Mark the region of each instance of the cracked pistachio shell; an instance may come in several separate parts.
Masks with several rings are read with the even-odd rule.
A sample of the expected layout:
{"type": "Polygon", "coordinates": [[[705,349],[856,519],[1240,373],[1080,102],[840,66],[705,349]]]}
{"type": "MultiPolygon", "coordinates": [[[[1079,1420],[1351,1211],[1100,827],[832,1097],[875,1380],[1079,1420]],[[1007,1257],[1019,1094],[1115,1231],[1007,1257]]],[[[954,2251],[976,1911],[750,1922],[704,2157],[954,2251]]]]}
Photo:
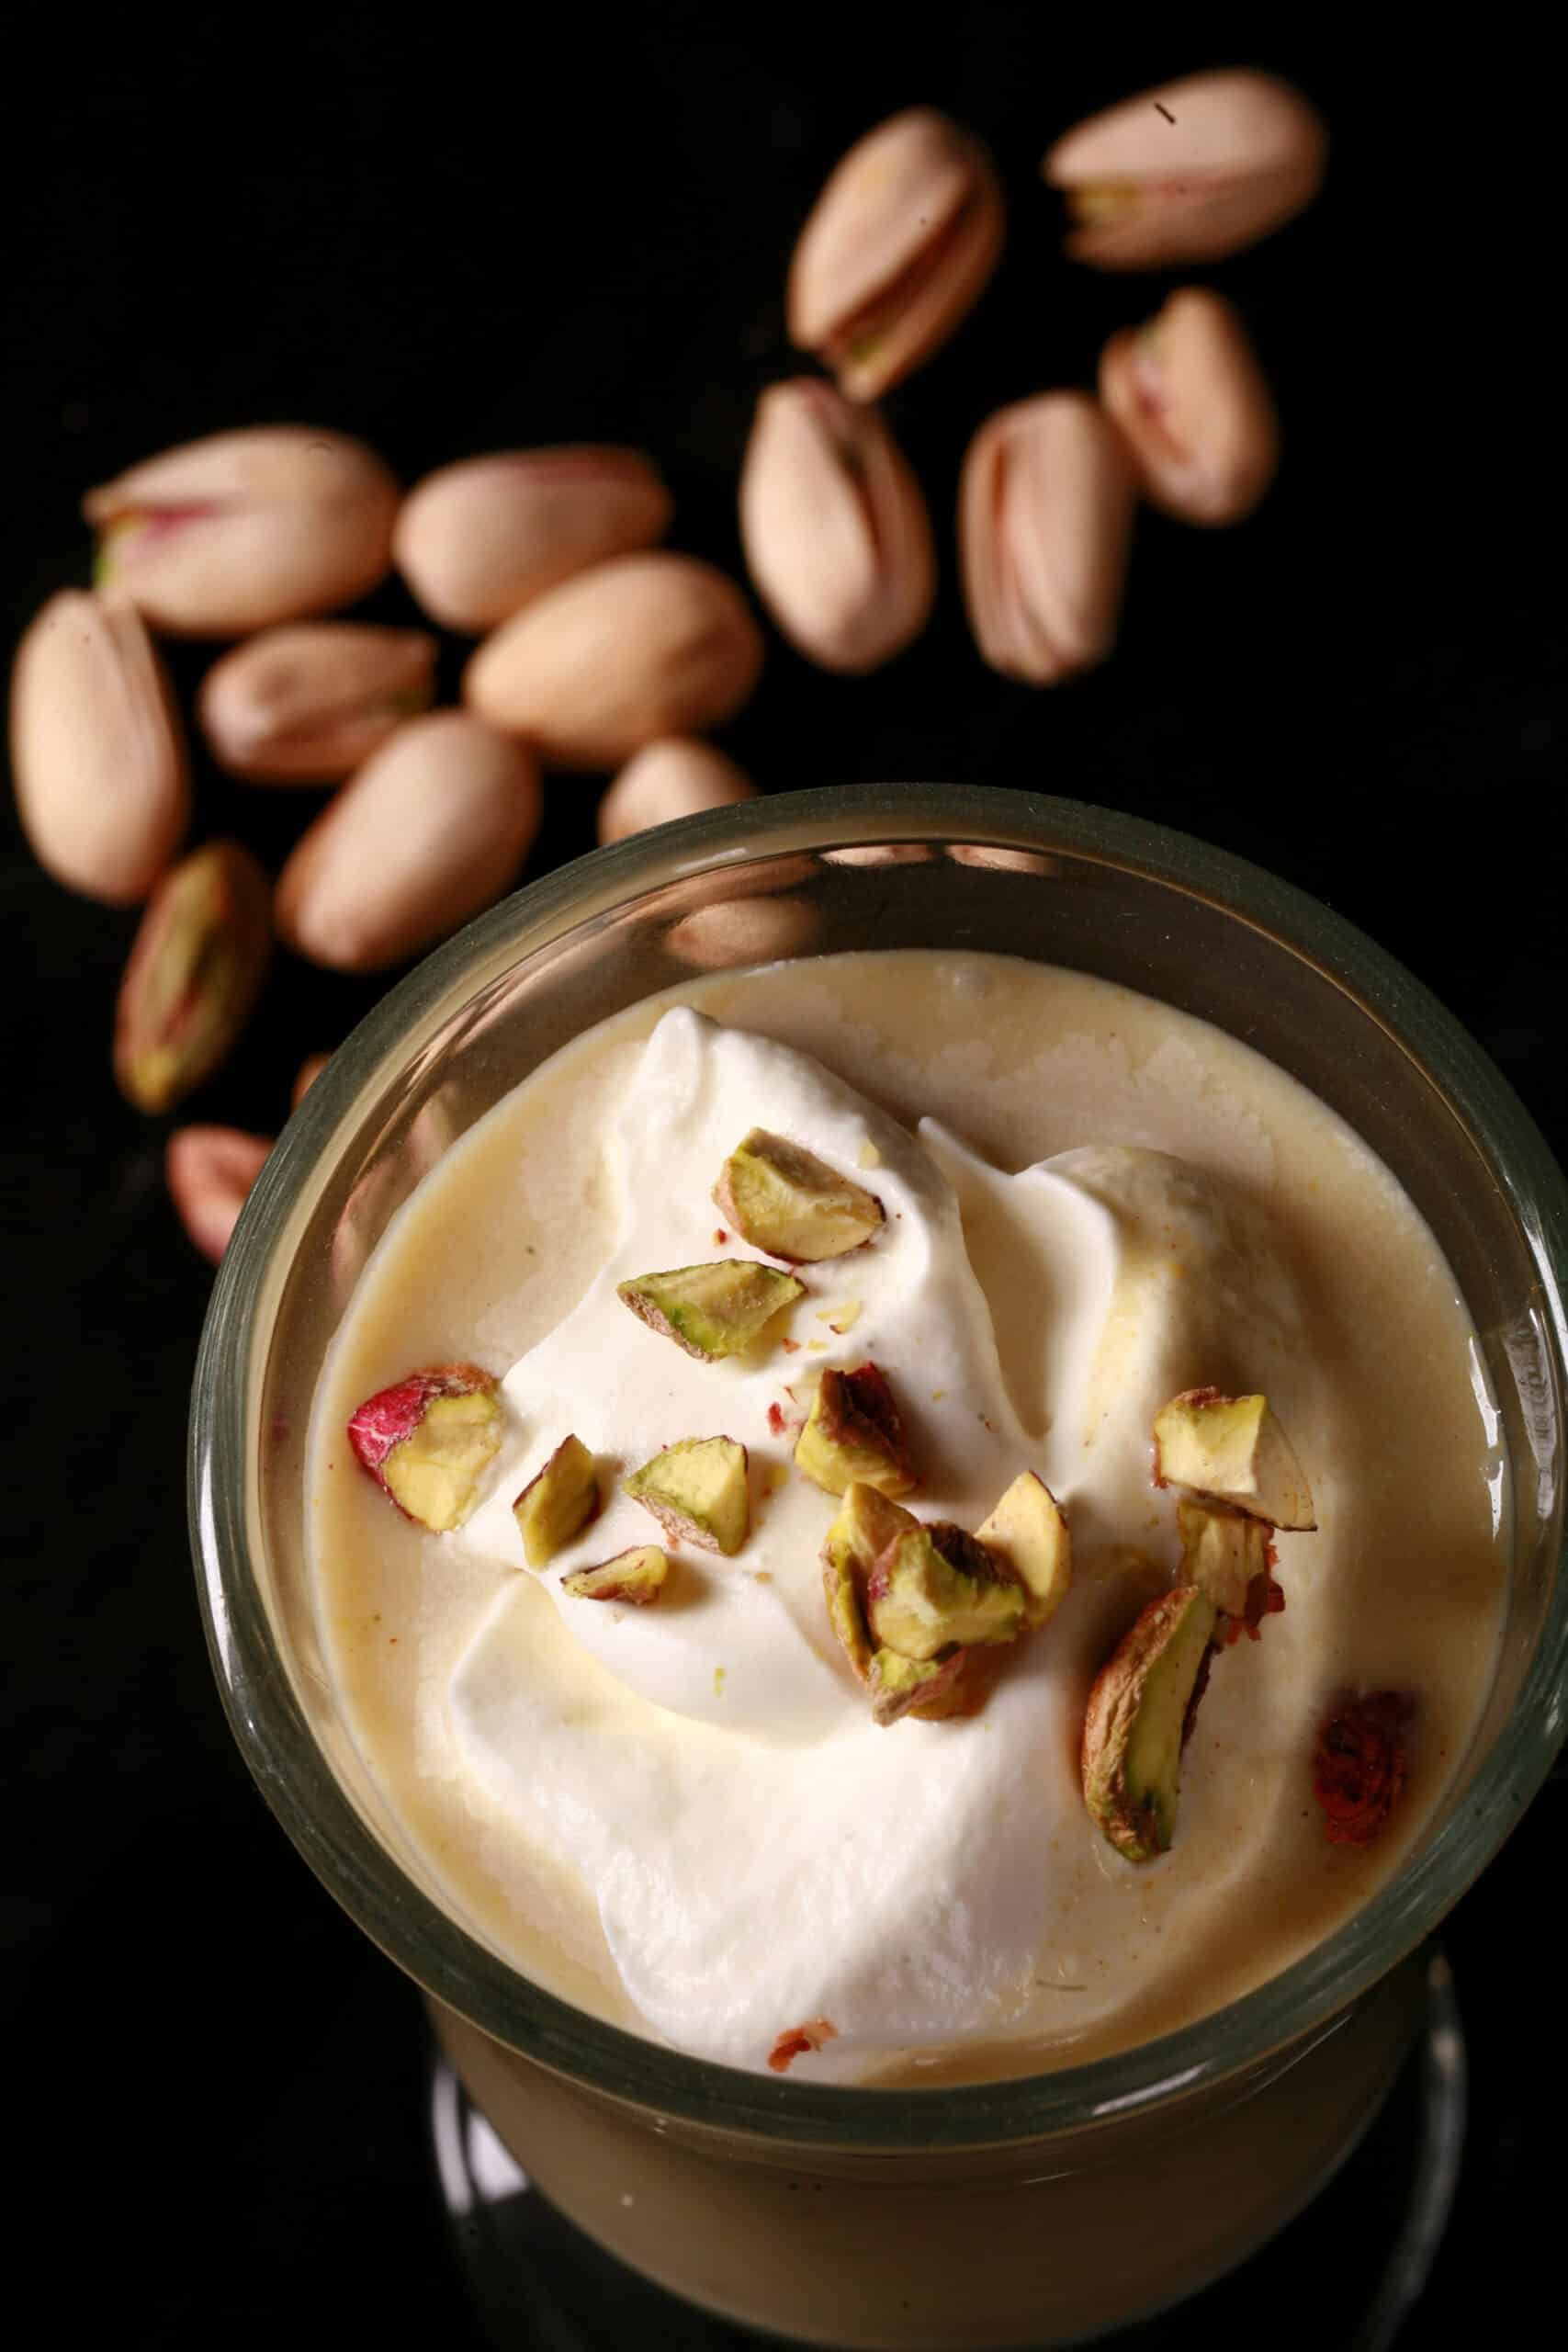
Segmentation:
{"type": "Polygon", "coordinates": [[[798,241],[790,269],[787,298],[788,332],[795,345],[820,356],[850,399],[874,400],[911,373],[948,338],[978,298],[999,256],[1006,223],[1002,193],[986,152],[973,136],[932,108],[904,110],[867,133],[843,156],[826,184],[798,241]]]}
{"type": "Polygon", "coordinates": [[[117,1081],[126,1099],[149,1114],[161,1114],[198,1087],[229,1058],[259,998],[272,955],[271,880],[256,858],[238,842],[211,842],[198,848],[162,877],[142,916],[122,980],[117,1008],[113,1057],[117,1081]]]}
{"type": "Polygon", "coordinates": [[[1198,74],[1146,91],[1089,119],[1056,142],[1043,161],[1043,175],[1065,194],[1076,224],[1066,243],[1069,256],[1104,268],[1143,269],[1191,260],[1216,260],[1258,242],[1303,209],[1317,193],[1325,169],[1327,140],[1323,121],[1298,91],[1273,76],[1249,70],[1198,74]]]}
{"type": "Polygon", "coordinates": [[[610,785],[599,805],[596,821],[599,842],[609,843],[661,823],[755,797],[756,786],[726,755],[698,740],[671,738],[648,744],[629,761],[610,785]]]}
{"type": "Polygon", "coordinates": [[[1206,288],[1184,288],[1172,295],[1150,326],[1121,332],[1106,346],[1100,368],[1100,400],[1131,452],[1144,495],[1179,520],[1215,526],[1237,522],[1257,506],[1272,481],[1279,461],[1279,427],[1273,399],[1240,319],[1224,298],[1206,288]]]}
{"type": "Polygon", "coordinates": [[[935,587],[935,560],[922,491],[879,415],[815,377],[775,385],[761,395],[744,462],[739,494],[740,532],[753,584],[783,632],[808,657],[831,670],[863,673],[909,644],[929,620],[935,587]]]}
{"type": "Polygon", "coordinates": [[[1134,493],[1133,467],[1115,429],[1096,402],[1083,394],[1054,391],[1004,409],[983,424],[965,455],[960,491],[959,530],[965,597],[976,639],[986,661],[1002,673],[1033,684],[1052,683],[1101,662],[1113,643],[1122,594],[1134,493]]]}
{"type": "Polygon", "coordinates": [[[218,661],[203,679],[197,705],[202,728],[217,763],[231,774],[254,782],[318,784],[340,781],[380,746],[403,719],[429,707],[434,691],[435,639],[424,632],[329,621],[279,626],[252,638],[218,661]]]}
{"type": "Polygon", "coordinates": [[[533,752],[463,711],[441,710],[405,722],[339,792],[298,843],[276,886],[276,920],[279,934],[302,956],[334,968],[369,972],[402,961],[429,946],[501,897],[514,878],[541,820],[542,795],[533,752]]]}
{"type": "Polygon", "coordinates": [[[272,1148],[272,1139],[227,1126],[202,1125],[182,1127],[171,1135],[165,1148],[165,1182],[175,1209],[193,1245],[214,1264],[222,1258],[240,1212],[272,1148]]]}
{"type": "Polygon", "coordinates": [[[654,551],[611,560],[557,586],[528,605],[482,643],[469,661],[464,678],[464,699],[490,725],[530,738],[546,763],[570,769],[615,768],[656,738],[722,725],[750,695],[761,667],[761,636],[738,588],[714,567],[687,556],[654,551]]]}
{"type": "Polygon", "coordinates": [[[649,459],[632,449],[585,445],[494,454],[448,465],[424,478],[404,499],[393,537],[396,564],[415,598],[432,617],[456,630],[479,634],[495,627],[547,590],[593,563],[647,548],[662,537],[673,514],[673,500],[649,459]]]}
{"type": "Polygon", "coordinates": [[[59,882],[96,899],[120,905],[143,900],[174,855],[189,820],[189,785],[186,742],[169,681],[144,624],[133,608],[118,599],[67,590],[50,599],[25,633],[15,659],[10,693],[10,756],[22,827],[39,861],[59,882]]]}
{"type": "Polygon", "coordinates": [[[339,609],[372,590],[389,571],[400,485],[378,456],[355,439],[306,427],[288,426],[228,432],[188,444],[137,466],[84,499],[84,514],[100,535],[96,582],[124,594],[156,628],[175,635],[203,638],[231,636],[339,609]]]}

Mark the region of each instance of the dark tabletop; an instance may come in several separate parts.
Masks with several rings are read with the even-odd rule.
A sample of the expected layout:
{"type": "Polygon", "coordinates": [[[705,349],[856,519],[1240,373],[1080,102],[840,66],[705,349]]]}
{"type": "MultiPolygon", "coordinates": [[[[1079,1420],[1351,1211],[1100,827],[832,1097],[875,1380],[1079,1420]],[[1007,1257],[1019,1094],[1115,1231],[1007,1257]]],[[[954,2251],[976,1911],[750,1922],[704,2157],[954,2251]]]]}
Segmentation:
{"type": "MultiPolygon", "coordinates": [[[[1561,1154],[1567,1147],[1560,373],[1546,367],[1556,97],[1503,18],[1469,21],[1484,57],[1428,49],[1373,65],[1356,47],[1063,31],[1062,11],[973,6],[923,35],[909,17],[662,6],[630,22],[586,9],[489,18],[322,8],[308,18],[33,12],[7,69],[30,168],[6,218],[5,623],[12,639],[47,593],[86,577],[78,494],[138,458],[227,424],[299,420],[365,434],[405,477],[491,447],[599,437],[646,445],[677,493],[673,541],[739,571],[733,486],[756,390],[796,365],[782,333],[782,271],[802,214],[843,146],[898,106],[933,100],[993,142],[1013,211],[1004,266],[959,340],[888,403],[937,516],[944,579],[934,625],[916,649],[864,682],[816,672],[773,636],[762,690],[720,740],[767,788],[911,775],[1030,786],[1154,816],[1270,865],[1363,926],[1431,986],[1494,1056],[1561,1154]],[[1120,650],[1100,673],[1053,692],[1010,685],[981,667],[963,623],[946,520],[966,435],[993,406],[1054,384],[1088,383],[1104,335],[1156,306],[1166,283],[1068,270],[1035,164],[1053,136],[1092,108],[1177,73],[1238,61],[1297,78],[1329,117],[1337,145],[1322,202],[1284,233],[1207,274],[1243,308],[1280,396],[1287,462],[1260,515],[1230,534],[1141,521],[1120,650]]],[[[431,2187],[417,1997],[336,1910],[276,1829],[229,1740],[203,1652],[182,1519],[186,1395],[210,1280],[163,1192],[163,1125],[128,1109],[107,1073],[108,1022],[135,916],[68,896],[31,863],[7,809],[0,871],[6,948],[4,1181],[7,1860],[1,1886],[14,2158],[30,2190],[11,2270],[119,2343],[175,2347],[435,2328],[447,2347],[472,2340],[431,2187]]],[[[1475,2066],[1472,2132],[1453,2227],[1405,2343],[1430,2345],[1462,2311],[1552,2302],[1559,2254],[1546,2199],[1560,2164],[1560,1788],[1551,1788],[1448,1928],[1475,2066]]],[[[344,1036],[379,989],[284,960],[241,1052],[182,1114],[276,1130],[299,1059],[344,1036]]],[[[198,831],[240,832],[276,868],[316,797],[249,791],[198,772],[198,831]]],[[[532,872],[591,847],[596,779],[556,781],[532,872]]],[[[188,689],[210,654],[180,649],[174,668],[188,689]]],[[[394,586],[367,608],[389,618],[412,610],[394,586]]]]}

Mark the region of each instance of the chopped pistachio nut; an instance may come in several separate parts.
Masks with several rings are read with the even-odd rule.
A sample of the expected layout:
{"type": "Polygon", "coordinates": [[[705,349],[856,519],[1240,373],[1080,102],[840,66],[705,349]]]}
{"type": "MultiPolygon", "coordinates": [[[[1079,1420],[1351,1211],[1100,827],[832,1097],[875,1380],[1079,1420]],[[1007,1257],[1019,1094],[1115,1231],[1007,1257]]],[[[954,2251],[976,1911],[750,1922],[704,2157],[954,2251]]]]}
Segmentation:
{"type": "Polygon", "coordinates": [[[876,1365],[869,1362],[848,1373],[830,1368],[823,1372],[808,1418],[795,1448],[795,1461],[801,1473],[830,1494],[842,1495],[856,1480],[871,1485],[894,1497],[911,1491],[917,1483],[900,1417],[886,1379],[876,1365]]]}
{"type": "Polygon", "coordinates": [[[565,1439],[513,1502],[513,1508],[529,1567],[540,1570],[597,1515],[602,1506],[593,1457],[574,1433],[565,1439]]]}
{"type": "Polygon", "coordinates": [[[618,1601],[642,1607],[658,1600],[669,1576],[671,1561],[660,1547],[637,1545],[602,1564],[571,1572],[561,1578],[562,1589],[572,1597],[599,1601],[618,1601]]]}
{"type": "Polygon", "coordinates": [[[670,1538],[732,1556],[743,1547],[750,1529],[747,1448],[726,1436],[681,1441],[662,1450],[625,1480],[625,1491],[657,1518],[670,1538]]]}
{"type": "Polygon", "coordinates": [[[1018,1578],[1025,1591],[1024,1620],[1032,1628],[1044,1624],[1061,1603],[1072,1582],[1071,1539],[1065,1515],[1049,1489],[1034,1472],[1024,1472],[1008,1487],[976,1533],[976,1539],[999,1556],[1018,1578]]]}
{"type": "Polygon", "coordinates": [[[870,1675],[873,1721],[885,1727],[909,1714],[927,1720],[942,1720],[961,1710],[968,1696],[964,1687],[973,1652],[961,1647],[942,1660],[915,1661],[886,1646],[874,1653],[870,1675]]]}
{"type": "Polygon", "coordinates": [[[735,1355],[753,1344],[775,1315],[806,1294],[799,1279],[750,1261],[728,1260],[645,1275],[618,1284],[617,1295],[638,1317],[694,1356],[711,1361],[735,1355]]]}
{"type": "Polygon", "coordinates": [[[1144,1862],[1168,1849],[1174,1838],[1179,1803],[1180,1754],[1203,1690],[1216,1620],[1214,1603],[1194,1584],[1172,1589],[1146,1605],[1092,1685],[1080,1752],[1083,1786],[1089,1812],[1105,1837],[1131,1862],[1144,1862]]]}
{"type": "Polygon", "coordinates": [[[723,1214],[750,1245],[789,1261],[818,1261],[840,1255],[868,1241],[885,1220],[881,1204],[871,1194],[799,1145],[761,1129],[753,1129],[726,1161],[712,1196],[723,1214]]]}
{"type": "Polygon", "coordinates": [[[1010,1643],[1024,1630],[1026,1595],[1023,1587],[1005,1576],[995,1554],[954,1524],[937,1521],[899,1533],[876,1559],[867,1589],[867,1620],[875,1643],[917,1661],[930,1661],[950,1646],[1010,1643]]]}
{"type": "Polygon", "coordinates": [[[1232,1618],[1243,1618],[1247,1607],[1249,1589],[1255,1577],[1268,1574],[1271,1534],[1266,1522],[1231,1508],[1181,1498],[1177,1504],[1177,1520],[1182,1552],[1179,1577],[1182,1583],[1198,1585],[1218,1610],[1232,1618]]]}
{"type": "Polygon", "coordinates": [[[1227,1503],[1270,1526],[1310,1531],[1316,1523],[1311,1489],[1281,1426],[1263,1396],[1229,1396],[1213,1388],[1198,1388],[1179,1394],[1160,1410],[1154,1421],[1156,1481],[1186,1487],[1205,1499],[1227,1503]]]}

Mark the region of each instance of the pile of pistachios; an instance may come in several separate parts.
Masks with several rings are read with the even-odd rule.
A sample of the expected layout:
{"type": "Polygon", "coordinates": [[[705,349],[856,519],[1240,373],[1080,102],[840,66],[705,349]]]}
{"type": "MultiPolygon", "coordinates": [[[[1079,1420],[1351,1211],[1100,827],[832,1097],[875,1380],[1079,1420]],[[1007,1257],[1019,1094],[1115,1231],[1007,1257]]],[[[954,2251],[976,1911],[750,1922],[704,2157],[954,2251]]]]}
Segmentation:
{"type": "MultiPolygon", "coordinates": [[[[93,589],[53,596],[21,639],[11,685],[12,769],[22,823],[39,862],[64,886],[115,905],[149,901],[120,989],[113,1064],[127,1099],[159,1116],[191,1096],[231,1053],[263,991],[275,941],[324,967],[371,973],[413,957],[502,895],[518,877],[541,820],[544,770],[612,775],[597,812],[601,842],[752,795],[754,785],[701,737],[739,710],[761,673],[763,637],[740,591],[713,565],[661,547],[674,507],[652,459],[634,450],[589,445],[501,453],[439,468],[406,492],[373,449],[332,431],[293,426],[222,433],[133,467],[83,502],[99,541],[93,589]],[[275,880],[238,842],[209,842],[180,859],[193,813],[187,735],[156,638],[237,641],[205,673],[194,717],[218,766],[257,786],[336,786],[275,880]],[[461,708],[432,709],[439,645],[434,632],[336,618],[396,571],[432,624],[479,643],[466,662],[461,708]]],[[[829,372],[772,385],[761,398],[739,485],[742,543],[753,587],[785,639],[823,667],[861,674],[908,647],[931,617],[938,568],[935,538],[920,486],[875,404],[948,340],[985,288],[1005,239],[1001,186],[979,141],[937,112],[917,107],[870,130],[833,171],[802,231],[787,279],[789,335],[829,372]]],[[[983,422],[963,462],[956,532],[966,607],[982,657],[1006,675],[1049,684],[1103,660],[1114,639],[1137,497],[1203,526],[1238,521],[1262,498],[1279,461],[1274,405],[1239,317],[1219,294],[1195,286],[1175,291],[1152,325],[1114,334],[1100,358],[1098,396],[1048,390],[983,422]]],[[[1195,75],[1122,103],[1059,140],[1041,167],[1074,215],[1068,256],[1106,270],[1216,261],[1269,233],[1312,200],[1325,169],[1325,130],[1301,95],[1265,74],[1195,75]]],[[[198,1125],[169,1138],[169,1187],[197,1247],[220,1256],[269,1138],[198,1125]]],[[[295,1101],[322,1065],[318,1055],[301,1067],[295,1101]]]]}

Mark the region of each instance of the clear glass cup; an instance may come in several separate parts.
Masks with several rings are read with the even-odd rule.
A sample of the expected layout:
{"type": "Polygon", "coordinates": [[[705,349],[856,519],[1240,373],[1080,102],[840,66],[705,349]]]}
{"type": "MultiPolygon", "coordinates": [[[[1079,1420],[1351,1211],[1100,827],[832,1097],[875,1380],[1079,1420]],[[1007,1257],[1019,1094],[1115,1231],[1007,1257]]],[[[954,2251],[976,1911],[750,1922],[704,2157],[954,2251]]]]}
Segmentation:
{"type": "Polygon", "coordinates": [[[197,1369],[191,1455],[192,1533],[213,1659],[236,1738],[283,1826],[347,1912],[425,1990],[449,2056],[519,2164],[570,2216],[613,2253],[694,2301],[773,2333],[848,2346],[947,2346],[1081,2338],[1178,2300],[1243,2258],[1303,2206],[1352,2147],[1398,2069],[1421,2007],[1420,1943],[1506,1837],[1551,1766],[1568,1705],[1568,1584],[1561,1563],[1568,1192],[1536,1128],[1489,1060],[1415,979],[1330,911],[1253,866],[1145,821],[1020,792],[903,785],[785,794],[657,829],[546,876],[476,922],[396,988],[344,1046],[291,1122],[249,1200],[220,1272],[197,1369]],[[1245,1038],[1336,1108],[1394,1170],[1448,1253],[1475,1322],[1507,1435],[1515,1516],[1511,1596],[1495,1688],[1449,1793],[1395,1879],[1312,1952],[1240,2001],[1142,2048],[1026,2078],[919,2092],[812,2086],[708,2064],[598,2021],[521,1976],[453,1918],[389,1815],[339,1715],[314,1629],[303,1544],[303,1449],[317,1371],[370,1250],[434,1159],[533,1068],[590,1024],[705,967],[874,946],[971,946],[1084,969],[1173,1003],[1245,1038]]]}

